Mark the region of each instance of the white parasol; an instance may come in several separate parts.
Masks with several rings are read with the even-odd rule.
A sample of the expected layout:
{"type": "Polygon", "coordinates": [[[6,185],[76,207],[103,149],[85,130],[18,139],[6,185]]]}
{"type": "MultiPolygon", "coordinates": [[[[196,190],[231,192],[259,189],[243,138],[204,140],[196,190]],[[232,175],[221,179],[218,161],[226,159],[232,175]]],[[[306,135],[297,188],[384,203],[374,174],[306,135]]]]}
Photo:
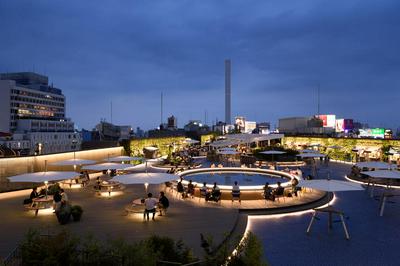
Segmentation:
{"type": "Polygon", "coordinates": [[[329,192],[349,191],[358,190],[364,190],[364,188],[359,184],[351,182],[345,181],[326,179],[316,179],[314,180],[299,180],[299,185],[297,186],[310,188],[324,191],[329,192]]]}
{"type": "Polygon", "coordinates": [[[76,158],[74,159],[70,159],[59,161],[52,163],[50,163],[50,165],[59,166],[70,166],[83,165],[92,164],[96,163],[96,161],[90,160],[80,159],[76,158]]]}
{"type": "Polygon", "coordinates": [[[105,170],[123,170],[132,166],[133,165],[127,164],[109,163],[100,163],[102,164],[88,165],[81,168],[84,170],[102,171],[105,170]]]}
{"type": "Polygon", "coordinates": [[[307,158],[322,157],[326,157],[326,155],[325,154],[317,153],[301,153],[296,156],[298,156],[303,158],[307,158]]]}
{"type": "Polygon", "coordinates": [[[185,144],[189,144],[190,145],[194,144],[198,144],[200,141],[188,138],[187,138],[182,142],[185,144]]]}
{"type": "Polygon", "coordinates": [[[161,184],[176,179],[177,177],[176,175],[165,173],[151,173],[145,172],[147,173],[143,173],[129,174],[116,176],[110,181],[116,181],[125,184],[144,184],[146,192],[147,192],[147,188],[149,184],[161,184]]]}
{"type": "Polygon", "coordinates": [[[273,155],[279,155],[287,153],[283,151],[269,150],[270,151],[266,151],[260,152],[260,154],[273,155]]]}
{"type": "Polygon", "coordinates": [[[309,149],[305,149],[298,151],[301,153],[315,153],[316,151],[317,150],[309,149]]]}
{"type": "Polygon", "coordinates": [[[371,161],[369,162],[359,162],[355,164],[357,167],[362,168],[379,169],[385,169],[396,168],[396,166],[385,162],[381,162],[371,161]]]}
{"type": "Polygon", "coordinates": [[[149,146],[147,147],[145,147],[143,148],[149,151],[155,151],[159,149],[157,147],[149,146]]]}
{"type": "Polygon", "coordinates": [[[144,159],[141,157],[124,156],[118,156],[116,157],[111,157],[107,159],[104,159],[104,161],[112,162],[116,162],[131,161],[139,161],[144,159]]]}
{"type": "Polygon", "coordinates": [[[378,170],[374,171],[364,171],[360,173],[363,174],[364,174],[374,178],[393,179],[400,179],[400,171],[394,170],[378,170]]]}
{"type": "Polygon", "coordinates": [[[56,181],[68,179],[71,179],[79,175],[78,173],[70,171],[45,171],[47,172],[43,172],[27,173],[9,177],[7,178],[12,182],[36,182],[41,183],[49,181],[56,181]]]}

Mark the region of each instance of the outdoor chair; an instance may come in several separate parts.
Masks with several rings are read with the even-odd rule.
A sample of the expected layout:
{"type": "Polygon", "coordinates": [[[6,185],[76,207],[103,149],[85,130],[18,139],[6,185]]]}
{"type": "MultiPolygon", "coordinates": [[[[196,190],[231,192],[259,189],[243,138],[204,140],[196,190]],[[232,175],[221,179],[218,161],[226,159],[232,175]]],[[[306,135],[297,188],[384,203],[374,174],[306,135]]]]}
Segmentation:
{"type": "Polygon", "coordinates": [[[234,202],[234,200],[238,200],[239,202],[240,204],[241,202],[241,197],[240,199],[241,192],[239,191],[232,191],[232,202],[234,202]]]}
{"type": "Polygon", "coordinates": [[[202,198],[206,199],[207,191],[207,190],[200,189],[199,201],[200,203],[201,198],[202,198]]]}

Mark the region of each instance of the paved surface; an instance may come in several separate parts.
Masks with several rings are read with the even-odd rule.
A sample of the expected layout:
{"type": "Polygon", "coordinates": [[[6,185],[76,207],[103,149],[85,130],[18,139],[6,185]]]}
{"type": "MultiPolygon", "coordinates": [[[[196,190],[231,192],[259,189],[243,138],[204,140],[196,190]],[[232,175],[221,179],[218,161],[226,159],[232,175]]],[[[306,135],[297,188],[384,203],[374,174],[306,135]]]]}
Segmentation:
{"type": "MultiPolygon", "coordinates": [[[[56,217],[50,212],[46,214],[40,212],[36,218],[33,211],[23,211],[22,199],[30,196],[29,195],[0,200],[0,208],[3,219],[0,223],[0,234],[2,239],[0,243],[0,258],[8,255],[21,239],[29,228],[38,228],[44,233],[52,233],[58,230],[67,229],[79,235],[92,234],[101,239],[117,238],[122,237],[128,240],[137,240],[145,238],[153,234],[172,237],[176,239],[181,239],[199,256],[203,254],[200,245],[200,233],[207,235],[212,235],[216,243],[222,242],[225,233],[231,232],[238,216],[238,210],[223,208],[196,208],[192,203],[171,198],[171,205],[166,216],[156,216],[156,221],[143,222],[143,214],[137,214],[125,215],[124,208],[131,200],[144,196],[144,185],[133,185],[127,187],[123,194],[110,198],[99,198],[95,196],[92,186],[82,190],[78,189],[66,190],[72,204],[78,204],[83,207],[84,213],[80,222],[72,222],[64,226],[58,224],[56,217]]],[[[149,186],[150,191],[157,195],[161,188],[157,186],[149,186]]]]}
{"type": "MultiPolygon", "coordinates": [[[[399,265],[400,217],[400,204],[387,204],[383,218],[379,216],[378,211],[379,201],[370,198],[365,191],[335,193],[337,198],[333,205],[344,212],[350,218],[346,220],[351,239],[349,241],[345,240],[341,223],[334,223],[332,232],[328,232],[327,225],[327,216],[319,215],[321,220],[314,223],[311,234],[307,236],[305,232],[311,217],[310,213],[297,216],[286,217],[275,219],[268,219],[262,218],[250,219],[251,230],[263,241],[266,260],[273,266],[278,265],[399,265]]],[[[345,174],[350,171],[350,166],[331,162],[329,168],[331,178],[343,180],[345,174]]],[[[320,167],[320,177],[324,177],[328,171],[327,167],[320,167]]],[[[375,194],[380,195],[381,191],[377,189],[375,194]]],[[[393,201],[399,201],[395,197],[393,201]]]]}

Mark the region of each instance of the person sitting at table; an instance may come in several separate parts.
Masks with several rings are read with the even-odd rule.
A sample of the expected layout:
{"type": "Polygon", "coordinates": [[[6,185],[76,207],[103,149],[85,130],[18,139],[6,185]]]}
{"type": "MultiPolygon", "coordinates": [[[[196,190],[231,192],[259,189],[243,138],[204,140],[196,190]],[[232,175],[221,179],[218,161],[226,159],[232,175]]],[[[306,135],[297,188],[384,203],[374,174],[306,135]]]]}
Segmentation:
{"type": "Polygon", "coordinates": [[[202,187],[200,189],[200,197],[205,197],[205,199],[208,192],[208,189],[206,185],[206,182],[204,182],[202,187]]]}
{"type": "Polygon", "coordinates": [[[264,191],[264,198],[267,200],[275,201],[275,196],[273,192],[273,189],[270,187],[268,182],[266,182],[264,188],[263,187],[264,191]]]}
{"type": "Polygon", "coordinates": [[[164,192],[161,191],[160,193],[159,202],[159,206],[160,214],[158,215],[162,216],[162,212],[163,210],[165,215],[166,213],[167,208],[168,210],[169,205],[169,201],[167,197],[166,197],[164,192]]]}
{"type": "Polygon", "coordinates": [[[236,197],[239,201],[240,203],[241,201],[240,197],[241,191],[240,193],[240,188],[237,181],[235,181],[233,186],[232,187],[232,203],[236,197]]]}
{"type": "Polygon", "coordinates": [[[152,220],[155,220],[155,215],[157,203],[158,203],[156,199],[154,198],[152,198],[152,193],[148,193],[148,197],[146,198],[144,203],[145,205],[145,209],[144,216],[147,216],[147,221],[149,221],[149,213],[153,213],[152,220]]]}
{"type": "Polygon", "coordinates": [[[300,183],[299,182],[296,178],[292,178],[291,182],[292,194],[296,196],[297,196],[297,191],[300,189],[296,186],[300,183]]]}
{"type": "Polygon", "coordinates": [[[101,185],[102,181],[99,175],[96,179],[96,181],[97,187],[95,187],[99,190],[101,190],[101,185]]]}
{"type": "Polygon", "coordinates": [[[284,194],[284,187],[281,186],[281,182],[277,182],[277,186],[274,191],[274,196],[283,196],[284,194]]]}
{"type": "Polygon", "coordinates": [[[57,190],[53,196],[54,205],[53,207],[56,213],[60,210],[61,206],[62,195],[61,194],[59,190],[57,190]]]}
{"type": "Polygon", "coordinates": [[[210,200],[218,202],[220,198],[221,194],[219,187],[218,187],[216,182],[214,182],[214,185],[210,193],[207,193],[206,197],[206,201],[209,201],[210,200]]]}
{"type": "Polygon", "coordinates": [[[182,177],[181,179],[177,184],[177,192],[180,193],[181,193],[183,199],[184,197],[185,199],[185,194],[184,187],[182,183],[182,177]]]}
{"type": "Polygon", "coordinates": [[[189,182],[187,186],[187,194],[191,196],[192,197],[194,196],[195,188],[195,187],[192,182],[192,180],[189,180],[189,182]]]}
{"type": "Polygon", "coordinates": [[[33,200],[33,199],[38,197],[39,195],[39,193],[37,191],[37,187],[35,187],[31,190],[33,191],[30,193],[30,199],[33,200]]]}
{"type": "Polygon", "coordinates": [[[65,205],[66,204],[68,203],[68,197],[65,191],[63,191],[65,190],[61,188],[60,191],[61,199],[61,203],[65,205]]]}

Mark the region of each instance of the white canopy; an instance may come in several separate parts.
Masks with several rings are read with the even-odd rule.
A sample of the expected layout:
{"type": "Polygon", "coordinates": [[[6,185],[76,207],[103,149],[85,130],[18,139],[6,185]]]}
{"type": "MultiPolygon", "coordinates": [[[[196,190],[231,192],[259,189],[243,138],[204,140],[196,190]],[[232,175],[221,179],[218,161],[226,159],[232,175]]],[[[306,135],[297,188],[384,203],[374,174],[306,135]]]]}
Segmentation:
{"type": "Polygon", "coordinates": [[[192,144],[196,144],[200,142],[200,141],[188,138],[186,138],[183,142],[183,143],[191,145],[192,144]]]}
{"type": "Polygon", "coordinates": [[[304,149],[299,151],[302,153],[315,153],[316,151],[317,150],[309,149],[304,149]]]}
{"type": "Polygon", "coordinates": [[[159,184],[173,180],[177,178],[177,176],[172,174],[162,173],[138,173],[134,174],[131,174],[115,176],[111,181],[116,181],[125,184],[159,184]]]}
{"type": "Polygon", "coordinates": [[[225,147],[223,148],[217,149],[220,151],[236,151],[236,148],[225,147]]]}
{"type": "Polygon", "coordinates": [[[303,158],[310,158],[319,157],[323,157],[327,156],[325,154],[317,153],[303,153],[296,155],[303,158]]]}
{"type": "Polygon", "coordinates": [[[159,149],[157,147],[149,146],[147,147],[145,147],[143,148],[149,151],[155,151],[159,149]]]}
{"type": "Polygon", "coordinates": [[[385,162],[381,162],[371,161],[369,162],[359,162],[355,164],[357,167],[362,168],[379,169],[385,169],[396,168],[396,166],[385,162]]]}
{"type": "Polygon", "coordinates": [[[234,155],[239,154],[239,152],[234,150],[220,150],[219,149],[218,154],[225,155],[234,155]]]}
{"type": "Polygon", "coordinates": [[[364,171],[360,173],[363,174],[364,174],[374,178],[394,179],[400,179],[400,171],[394,170],[378,170],[374,171],[364,171]]]}
{"type": "Polygon", "coordinates": [[[92,170],[96,171],[111,170],[123,170],[132,166],[131,164],[127,164],[109,163],[100,163],[102,164],[88,165],[81,168],[84,170],[92,170]]]}
{"type": "Polygon", "coordinates": [[[115,157],[111,157],[107,159],[104,159],[104,161],[114,162],[131,161],[136,161],[143,160],[143,158],[141,157],[122,156],[119,156],[115,157]]]}
{"type": "Polygon", "coordinates": [[[75,158],[76,159],[70,159],[59,161],[52,163],[50,163],[50,165],[59,166],[65,166],[82,165],[93,164],[97,162],[92,160],[79,159],[75,158]]]}
{"type": "Polygon", "coordinates": [[[42,183],[46,181],[56,181],[68,179],[71,179],[79,175],[78,173],[69,171],[46,171],[48,172],[43,172],[29,173],[8,177],[8,179],[12,182],[38,182],[42,183]]]}
{"type": "Polygon", "coordinates": [[[218,140],[213,142],[209,145],[216,148],[222,147],[226,147],[230,146],[239,145],[241,142],[238,140],[218,140]]]}
{"type": "Polygon", "coordinates": [[[271,150],[267,151],[260,152],[260,154],[275,155],[285,154],[287,152],[282,151],[271,150]]]}
{"type": "Polygon", "coordinates": [[[329,192],[349,191],[358,190],[364,190],[364,188],[359,184],[351,182],[345,181],[334,180],[326,179],[319,179],[314,180],[299,180],[299,182],[298,186],[303,187],[311,188],[329,192]]]}
{"type": "Polygon", "coordinates": [[[282,134],[228,134],[230,135],[226,135],[227,140],[238,140],[242,143],[250,143],[262,141],[273,140],[277,139],[281,139],[285,136],[282,134]]]}
{"type": "Polygon", "coordinates": [[[328,148],[335,149],[341,149],[342,147],[343,146],[335,145],[331,145],[333,146],[328,146],[328,148]]]}

